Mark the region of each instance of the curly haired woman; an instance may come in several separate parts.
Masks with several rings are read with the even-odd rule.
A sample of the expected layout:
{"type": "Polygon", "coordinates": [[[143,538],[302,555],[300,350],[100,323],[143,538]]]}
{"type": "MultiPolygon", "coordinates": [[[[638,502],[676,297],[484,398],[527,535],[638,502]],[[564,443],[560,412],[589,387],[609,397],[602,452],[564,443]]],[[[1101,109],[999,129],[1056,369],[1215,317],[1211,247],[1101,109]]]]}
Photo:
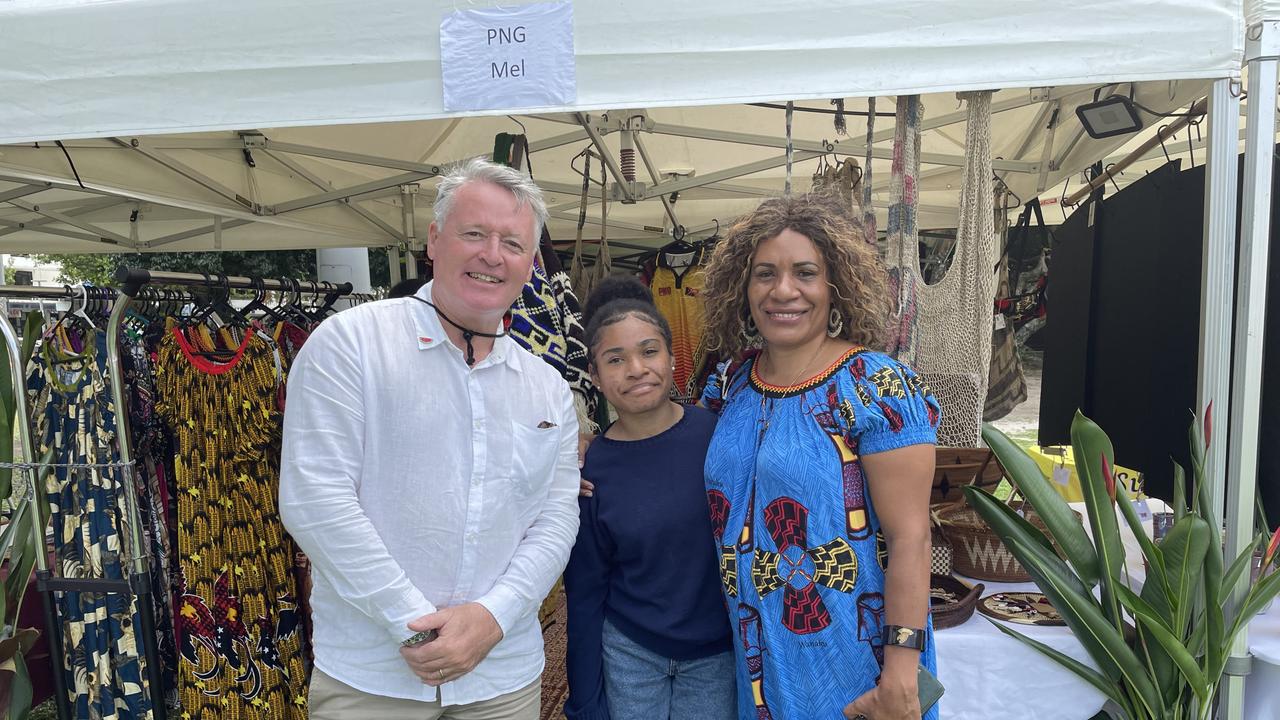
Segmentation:
{"type": "MultiPolygon", "coordinates": [[[[704,292],[709,336],[721,352],[749,356],[718,390],[722,413],[708,451],[705,476],[730,620],[735,624],[739,715],[742,719],[860,717],[870,720],[914,720],[923,714],[917,698],[917,666],[936,667],[929,615],[929,498],[940,409],[935,398],[911,369],[874,349],[882,342],[889,306],[884,270],[856,220],[825,196],[803,195],[766,201],[736,224],[717,245],[707,267],[704,292]]],[[[936,720],[936,706],[923,717],[936,720]]]]}

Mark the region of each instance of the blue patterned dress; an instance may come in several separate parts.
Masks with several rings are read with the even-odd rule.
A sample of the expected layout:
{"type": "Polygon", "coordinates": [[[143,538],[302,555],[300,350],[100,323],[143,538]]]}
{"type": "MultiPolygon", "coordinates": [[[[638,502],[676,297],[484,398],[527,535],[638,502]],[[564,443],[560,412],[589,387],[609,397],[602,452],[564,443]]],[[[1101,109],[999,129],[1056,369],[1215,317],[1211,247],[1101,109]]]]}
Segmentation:
{"type": "MultiPolygon", "coordinates": [[[[49,631],[62,633],[66,686],[74,718],[90,720],[138,720],[152,716],[137,630],[139,617],[136,597],[116,593],[64,592],[55,596],[59,627],[49,631]]],[[[27,385],[33,397],[34,433],[39,457],[52,453],[51,462],[61,464],[104,464],[118,462],[116,412],[104,370],[107,366],[105,334],[95,333],[82,353],[57,345],[66,333],[48,339],[33,358],[27,385]]],[[[45,479],[45,492],[50,506],[53,543],[59,576],[72,579],[124,579],[128,571],[128,521],[123,504],[126,475],[120,468],[75,468],[57,467],[45,479]]]]}
{"type": "MultiPolygon", "coordinates": [[[[708,498],[721,561],[721,573],[731,622],[735,629],[740,717],[746,720],[812,720],[841,718],[844,706],[876,685],[883,660],[881,630],[884,620],[884,540],[865,482],[860,456],[935,441],[940,414],[938,402],[912,370],[887,356],[855,347],[819,376],[794,387],[777,387],[762,383],[751,359],[726,383],[720,420],[710,446],[705,467],[708,498]]],[[[932,670],[936,667],[931,623],[921,663],[932,670]]],[[[924,718],[937,720],[936,706],[924,718]]]]}

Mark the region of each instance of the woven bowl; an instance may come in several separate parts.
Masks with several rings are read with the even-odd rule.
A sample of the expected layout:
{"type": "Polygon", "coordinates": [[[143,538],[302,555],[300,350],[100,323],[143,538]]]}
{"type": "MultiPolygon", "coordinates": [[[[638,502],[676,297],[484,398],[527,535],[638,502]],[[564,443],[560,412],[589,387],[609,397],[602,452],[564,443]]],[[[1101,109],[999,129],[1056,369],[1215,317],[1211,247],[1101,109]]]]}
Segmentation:
{"type": "Polygon", "coordinates": [[[951,628],[964,623],[972,616],[985,588],[983,584],[979,583],[972,587],[954,576],[933,574],[930,581],[931,597],[931,612],[935,630],[951,628]]]}

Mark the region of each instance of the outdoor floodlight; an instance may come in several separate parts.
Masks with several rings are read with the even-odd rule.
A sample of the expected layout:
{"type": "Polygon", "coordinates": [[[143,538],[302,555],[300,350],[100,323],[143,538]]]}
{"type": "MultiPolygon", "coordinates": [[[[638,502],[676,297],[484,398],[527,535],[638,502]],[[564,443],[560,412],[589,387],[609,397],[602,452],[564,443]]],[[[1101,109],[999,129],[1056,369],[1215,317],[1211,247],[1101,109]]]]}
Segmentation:
{"type": "Polygon", "coordinates": [[[1134,106],[1128,97],[1120,95],[1112,95],[1107,98],[1077,107],[1076,113],[1087,133],[1094,139],[1098,139],[1137,132],[1142,129],[1143,125],[1134,106]]]}

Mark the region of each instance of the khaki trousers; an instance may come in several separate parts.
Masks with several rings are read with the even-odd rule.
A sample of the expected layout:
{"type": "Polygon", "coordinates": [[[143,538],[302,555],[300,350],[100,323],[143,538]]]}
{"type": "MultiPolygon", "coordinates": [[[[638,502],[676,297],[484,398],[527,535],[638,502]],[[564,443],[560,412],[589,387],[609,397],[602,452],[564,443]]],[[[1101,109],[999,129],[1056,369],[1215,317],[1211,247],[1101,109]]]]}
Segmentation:
{"type": "Polygon", "coordinates": [[[308,698],[309,720],[538,720],[540,712],[541,688],[540,679],[521,689],[491,699],[469,704],[442,707],[440,701],[427,702],[373,695],[351,687],[325,674],[317,668],[313,668],[308,698]]]}

